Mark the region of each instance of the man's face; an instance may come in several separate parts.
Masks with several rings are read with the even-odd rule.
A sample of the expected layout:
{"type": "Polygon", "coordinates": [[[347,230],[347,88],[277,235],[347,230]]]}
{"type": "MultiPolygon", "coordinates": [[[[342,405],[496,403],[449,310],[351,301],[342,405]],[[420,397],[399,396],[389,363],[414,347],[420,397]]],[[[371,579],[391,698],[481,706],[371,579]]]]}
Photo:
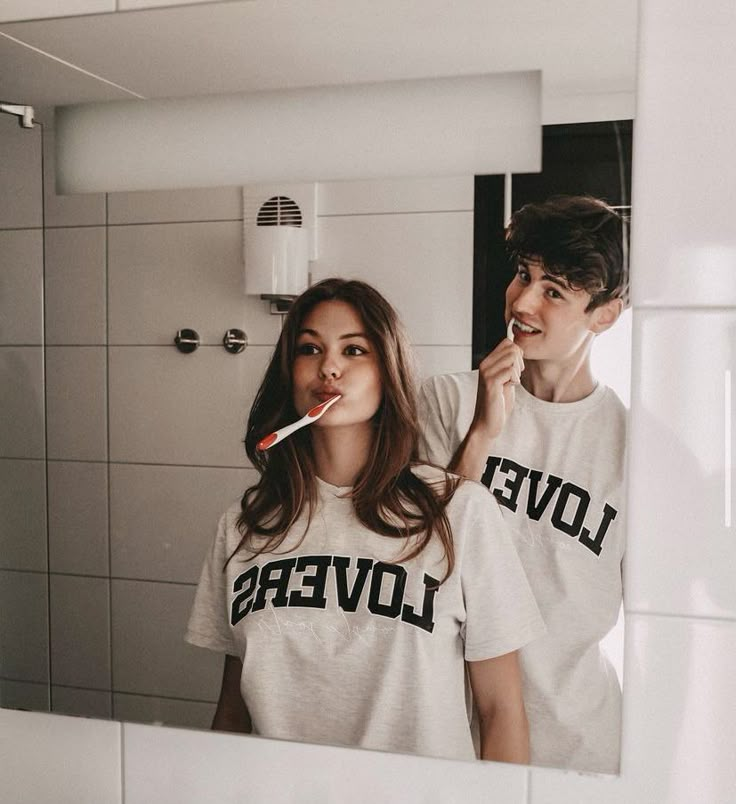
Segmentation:
{"type": "Polygon", "coordinates": [[[547,274],[542,263],[537,258],[518,262],[516,273],[506,292],[505,318],[507,325],[512,317],[518,322],[514,327],[514,340],[523,350],[525,359],[538,360],[564,361],[580,351],[596,330],[597,311],[585,312],[592,296],[585,290],[572,290],[564,279],[547,274]]]}

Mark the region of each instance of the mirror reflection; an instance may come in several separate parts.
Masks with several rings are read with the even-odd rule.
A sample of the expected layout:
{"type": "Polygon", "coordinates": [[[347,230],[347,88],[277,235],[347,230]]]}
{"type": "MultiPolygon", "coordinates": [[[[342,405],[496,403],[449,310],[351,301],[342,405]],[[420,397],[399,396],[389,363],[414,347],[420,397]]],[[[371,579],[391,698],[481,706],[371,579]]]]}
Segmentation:
{"type": "MultiPolygon", "coordinates": [[[[236,188],[61,198],[54,195],[48,173],[42,184],[42,150],[48,171],[53,159],[51,117],[40,112],[44,130],[23,131],[12,118],[1,118],[4,188],[0,237],[3,241],[2,330],[3,424],[0,428],[3,516],[1,705],[208,728],[222,684],[222,658],[186,645],[182,640],[205,554],[220,514],[258,478],[241,445],[247,415],[283,324],[262,300],[242,295],[242,195],[236,188]],[[203,346],[189,356],[173,348],[174,333],[185,326],[199,331],[203,346]],[[221,347],[224,332],[236,326],[248,335],[248,348],[237,356],[221,347]]],[[[319,186],[319,254],[312,266],[312,282],[335,275],[360,278],[374,285],[399,310],[418,358],[421,378],[471,369],[475,187],[471,179],[364,182],[319,186]]],[[[497,498],[518,496],[526,509],[535,470],[551,493],[545,512],[576,532],[575,547],[584,529],[594,532],[592,500],[579,518],[587,485],[545,464],[493,452],[501,461],[489,486],[497,498]],[[520,470],[500,466],[503,460],[515,461],[520,470]]],[[[447,756],[442,748],[401,743],[388,748],[447,756]]],[[[420,590],[402,600],[420,618],[423,610],[420,590]]],[[[610,347],[615,371],[629,358],[618,346],[610,347]]],[[[520,322],[544,332],[534,316],[516,309],[520,322]]],[[[625,320],[595,340],[604,345],[625,320]]],[[[299,575],[303,579],[320,577],[319,565],[299,575]]],[[[352,590],[357,566],[345,569],[352,590]]],[[[607,385],[606,369],[590,372],[607,385]]],[[[495,344],[486,343],[477,350],[492,352],[495,344]]],[[[503,318],[503,306],[487,318],[503,318]]],[[[578,606],[590,615],[588,600],[578,606]]]]}

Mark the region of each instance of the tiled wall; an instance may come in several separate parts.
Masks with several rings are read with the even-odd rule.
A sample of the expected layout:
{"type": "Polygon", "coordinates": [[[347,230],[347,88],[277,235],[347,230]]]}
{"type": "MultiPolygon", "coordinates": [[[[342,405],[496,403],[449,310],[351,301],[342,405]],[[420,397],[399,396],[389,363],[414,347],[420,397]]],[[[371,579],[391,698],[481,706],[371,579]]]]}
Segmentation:
{"type": "Polygon", "coordinates": [[[7,22],[48,17],[59,17],[92,14],[110,13],[166,6],[206,4],[218,0],[4,0],[0,5],[0,22],[7,22]]]}
{"type": "MultiPolygon", "coordinates": [[[[184,644],[183,635],[202,561],[220,514],[254,476],[241,444],[247,412],[280,329],[281,317],[270,315],[267,303],[243,295],[241,191],[237,188],[70,197],[56,197],[52,189],[53,132],[46,130],[45,252],[43,244],[39,129],[27,133],[6,117],[0,137],[20,155],[4,163],[4,186],[35,197],[35,202],[3,192],[0,245],[5,245],[0,300],[0,354],[4,383],[0,432],[0,474],[3,599],[1,676],[3,705],[139,721],[206,727],[210,723],[219,686],[222,658],[184,644]],[[184,326],[198,330],[203,344],[194,354],[183,355],[172,346],[175,332],[184,326]],[[250,343],[244,353],[232,356],[222,348],[222,335],[232,326],[245,330],[250,343]],[[43,683],[51,681],[50,702],[43,683]]],[[[362,278],[373,283],[396,304],[409,329],[423,374],[470,368],[473,179],[459,179],[323,184],[318,190],[318,260],[312,264],[313,280],[333,275],[362,278]]]]}

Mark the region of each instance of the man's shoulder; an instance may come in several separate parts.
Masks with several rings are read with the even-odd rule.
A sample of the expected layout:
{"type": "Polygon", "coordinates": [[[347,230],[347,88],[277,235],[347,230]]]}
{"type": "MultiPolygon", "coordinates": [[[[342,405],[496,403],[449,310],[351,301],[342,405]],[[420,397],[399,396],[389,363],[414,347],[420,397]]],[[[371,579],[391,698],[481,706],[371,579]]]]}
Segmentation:
{"type": "Polygon", "coordinates": [[[478,378],[478,370],[440,374],[429,377],[422,383],[422,388],[425,393],[432,394],[439,396],[445,396],[450,395],[461,396],[468,392],[475,394],[477,388],[478,378]]]}

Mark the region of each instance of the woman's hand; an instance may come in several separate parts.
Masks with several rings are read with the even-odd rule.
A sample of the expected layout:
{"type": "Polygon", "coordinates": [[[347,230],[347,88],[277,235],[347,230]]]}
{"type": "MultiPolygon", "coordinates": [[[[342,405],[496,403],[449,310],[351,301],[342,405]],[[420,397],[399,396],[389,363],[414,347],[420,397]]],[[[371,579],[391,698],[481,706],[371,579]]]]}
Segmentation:
{"type": "Polygon", "coordinates": [[[252,725],[250,717],[240,691],[240,683],[242,672],[242,663],[240,659],[226,654],[220,694],[211,729],[215,730],[248,733],[252,733],[252,725]]]}

